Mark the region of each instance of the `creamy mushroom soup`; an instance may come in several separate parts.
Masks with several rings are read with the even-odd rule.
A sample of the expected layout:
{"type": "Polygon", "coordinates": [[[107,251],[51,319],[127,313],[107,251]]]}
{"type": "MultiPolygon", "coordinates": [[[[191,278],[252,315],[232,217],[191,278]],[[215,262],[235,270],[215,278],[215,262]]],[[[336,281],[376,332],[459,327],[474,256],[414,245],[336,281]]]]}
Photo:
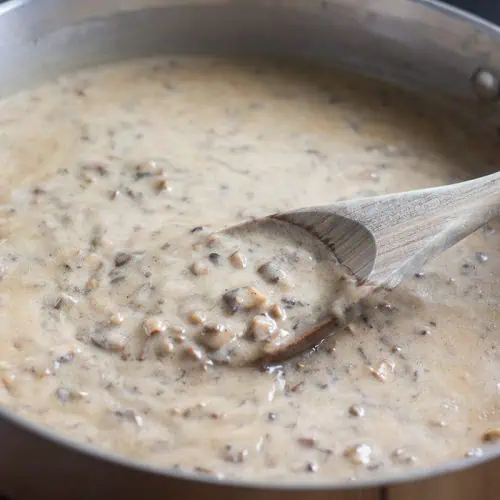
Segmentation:
{"type": "Polygon", "coordinates": [[[342,316],[356,295],[349,277],[339,273],[334,259],[319,242],[288,229],[248,224],[234,233],[222,229],[276,212],[348,198],[440,185],[493,171],[498,162],[500,147],[486,138],[476,137],[468,124],[410,94],[354,76],[307,67],[260,61],[243,62],[204,58],[152,58],[80,71],[0,102],[0,401],[4,406],[67,437],[166,468],[189,470],[218,477],[315,481],[370,477],[482,454],[500,438],[500,237],[496,220],[444,254],[392,292],[379,291],[364,298],[353,322],[338,329],[314,351],[279,365],[252,363],[320,323],[342,316]]]}

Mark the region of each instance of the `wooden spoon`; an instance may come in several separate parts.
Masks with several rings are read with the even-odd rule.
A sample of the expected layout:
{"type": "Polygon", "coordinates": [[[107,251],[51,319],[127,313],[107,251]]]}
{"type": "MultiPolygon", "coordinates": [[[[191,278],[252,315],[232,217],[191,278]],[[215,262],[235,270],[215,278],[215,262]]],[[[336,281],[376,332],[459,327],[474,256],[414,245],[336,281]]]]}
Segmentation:
{"type": "MultiPolygon", "coordinates": [[[[340,264],[346,268],[360,283],[375,287],[394,288],[403,280],[421,270],[425,263],[472,233],[485,224],[492,218],[500,214],[500,172],[474,180],[433,188],[340,202],[331,205],[301,209],[289,212],[275,214],[269,217],[301,227],[325,244],[333,253],[340,264]]],[[[273,360],[287,359],[317,344],[337,326],[335,322],[320,325],[289,344],[281,347],[268,357],[273,360]]]]}

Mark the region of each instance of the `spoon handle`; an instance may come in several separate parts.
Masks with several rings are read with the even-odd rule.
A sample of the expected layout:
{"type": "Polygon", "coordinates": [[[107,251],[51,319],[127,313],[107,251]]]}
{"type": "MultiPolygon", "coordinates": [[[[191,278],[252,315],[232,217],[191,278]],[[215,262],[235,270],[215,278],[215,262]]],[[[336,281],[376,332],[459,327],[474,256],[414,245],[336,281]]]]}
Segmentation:
{"type": "MultiPolygon", "coordinates": [[[[448,218],[452,219],[462,217],[466,219],[473,218],[484,224],[491,218],[500,214],[500,174],[498,172],[487,176],[455,184],[420,191],[423,202],[426,198],[430,203],[430,210],[429,217],[435,213],[441,218],[448,218]]],[[[421,196],[416,196],[417,200],[421,196]]]]}
{"type": "Polygon", "coordinates": [[[333,252],[341,264],[347,267],[360,281],[390,288],[397,286],[404,278],[420,270],[426,262],[478,229],[493,217],[500,214],[500,172],[491,175],[460,183],[432,188],[336,203],[332,205],[302,209],[275,216],[304,228],[324,242],[333,252]]]}

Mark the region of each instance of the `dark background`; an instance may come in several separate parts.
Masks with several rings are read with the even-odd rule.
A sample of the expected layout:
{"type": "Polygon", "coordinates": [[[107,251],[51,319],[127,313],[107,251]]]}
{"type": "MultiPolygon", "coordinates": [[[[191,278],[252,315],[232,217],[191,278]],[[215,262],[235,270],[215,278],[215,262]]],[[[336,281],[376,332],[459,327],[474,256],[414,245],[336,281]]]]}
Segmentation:
{"type": "Polygon", "coordinates": [[[500,0],[450,0],[447,2],[460,8],[464,9],[498,24],[500,24],[500,0]]]}

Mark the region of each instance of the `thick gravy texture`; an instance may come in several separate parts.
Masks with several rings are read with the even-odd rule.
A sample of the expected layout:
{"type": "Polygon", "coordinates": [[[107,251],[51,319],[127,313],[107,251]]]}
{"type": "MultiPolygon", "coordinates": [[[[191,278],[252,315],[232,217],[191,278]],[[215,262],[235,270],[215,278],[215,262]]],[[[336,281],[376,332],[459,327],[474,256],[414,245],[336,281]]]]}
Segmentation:
{"type": "Polygon", "coordinates": [[[66,436],[151,463],[223,477],[328,480],[367,477],[481,454],[500,437],[500,334],[498,330],[500,289],[500,225],[495,221],[437,259],[423,271],[392,292],[379,292],[364,300],[361,317],[325,342],[316,352],[265,370],[245,365],[303,329],[336,313],[342,281],[332,280],[334,261],[307,239],[273,231],[218,235],[220,228],[279,211],[344,199],[449,183],[492,170],[500,148],[474,137],[468,125],[415,97],[377,83],[329,71],[272,63],[180,58],[143,60],[82,71],[0,102],[0,352],[0,402],[18,414],[41,423],[66,436]]]}

